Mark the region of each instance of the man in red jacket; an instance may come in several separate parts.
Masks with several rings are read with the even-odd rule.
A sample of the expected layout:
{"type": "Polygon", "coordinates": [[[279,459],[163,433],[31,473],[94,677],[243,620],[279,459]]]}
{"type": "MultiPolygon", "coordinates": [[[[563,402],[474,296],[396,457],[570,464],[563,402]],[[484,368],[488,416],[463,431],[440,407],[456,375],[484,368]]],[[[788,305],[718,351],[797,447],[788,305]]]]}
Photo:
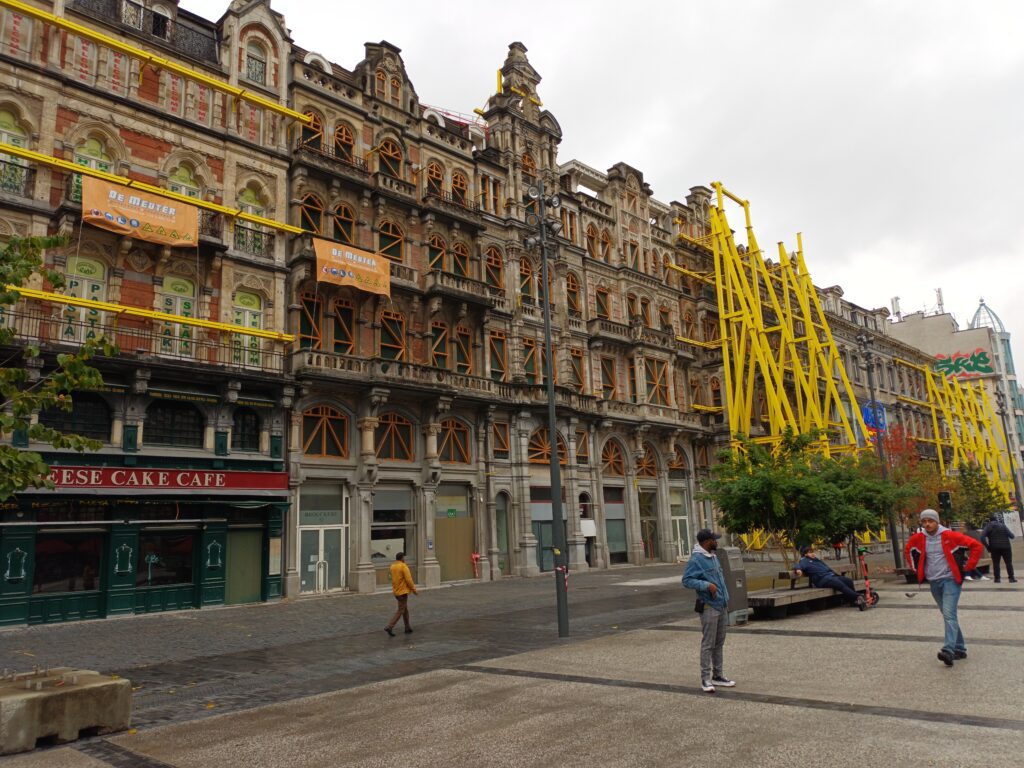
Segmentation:
{"type": "Polygon", "coordinates": [[[945,628],[944,644],[938,655],[938,659],[951,668],[955,659],[967,659],[967,654],[964,638],[958,623],[957,608],[962,589],[963,574],[975,568],[983,551],[981,543],[975,539],[942,526],[937,511],[926,509],[920,513],[920,523],[924,530],[911,536],[905,548],[906,561],[916,570],[918,583],[928,580],[934,600],[942,612],[945,628]]]}

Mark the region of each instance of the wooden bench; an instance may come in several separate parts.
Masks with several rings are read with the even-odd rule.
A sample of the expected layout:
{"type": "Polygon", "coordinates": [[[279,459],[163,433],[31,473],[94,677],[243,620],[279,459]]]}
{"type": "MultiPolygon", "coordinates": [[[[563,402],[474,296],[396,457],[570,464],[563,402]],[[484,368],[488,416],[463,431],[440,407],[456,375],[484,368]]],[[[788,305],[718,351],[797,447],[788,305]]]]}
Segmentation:
{"type": "MultiPolygon", "coordinates": [[[[895,570],[896,575],[903,576],[908,584],[915,583],[916,579],[916,574],[913,568],[909,567],[902,567],[895,570]]],[[[989,573],[991,568],[991,558],[986,557],[982,557],[979,561],[976,567],[982,573],[989,573]]]]}
{"type": "MultiPolygon", "coordinates": [[[[805,579],[807,582],[805,586],[809,588],[813,588],[809,575],[795,576],[795,571],[779,571],[777,579],[781,581],[789,581],[790,589],[797,589],[797,583],[805,579]]],[[[853,577],[858,571],[858,565],[853,563],[839,563],[831,569],[840,575],[853,577]]]]}
{"type": "MultiPolygon", "coordinates": [[[[783,618],[789,613],[802,612],[839,605],[844,600],[843,595],[830,588],[807,587],[807,588],[761,590],[748,594],[748,605],[756,617],[783,618]]],[[[865,581],[859,580],[854,582],[854,589],[860,592],[865,592],[865,581]]]]}

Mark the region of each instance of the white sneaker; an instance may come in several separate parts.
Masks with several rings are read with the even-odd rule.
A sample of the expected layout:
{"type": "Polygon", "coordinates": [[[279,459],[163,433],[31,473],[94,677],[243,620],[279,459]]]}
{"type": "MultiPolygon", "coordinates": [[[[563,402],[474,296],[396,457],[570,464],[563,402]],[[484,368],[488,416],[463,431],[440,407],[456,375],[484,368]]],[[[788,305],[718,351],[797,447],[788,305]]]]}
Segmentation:
{"type": "Polygon", "coordinates": [[[711,682],[712,686],[727,687],[733,687],[737,684],[734,681],[727,678],[721,677],[714,677],[711,682]]]}
{"type": "Polygon", "coordinates": [[[964,578],[964,580],[969,581],[974,581],[975,579],[975,577],[969,575],[965,575],[964,578]]]}
{"type": "Polygon", "coordinates": [[[701,682],[701,687],[704,692],[711,693],[715,693],[715,687],[709,680],[705,680],[701,682]]]}
{"type": "Polygon", "coordinates": [[[986,580],[986,581],[990,580],[988,576],[983,575],[979,578],[981,578],[981,580],[986,580]]]}

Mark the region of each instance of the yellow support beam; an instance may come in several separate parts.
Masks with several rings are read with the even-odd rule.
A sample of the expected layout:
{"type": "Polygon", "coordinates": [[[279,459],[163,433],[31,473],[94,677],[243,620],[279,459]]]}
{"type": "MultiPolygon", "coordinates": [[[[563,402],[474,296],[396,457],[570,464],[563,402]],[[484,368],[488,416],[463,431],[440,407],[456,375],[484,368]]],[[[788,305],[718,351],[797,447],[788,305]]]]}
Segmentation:
{"type": "Polygon", "coordinates": [[[0,0],[0,6],[5,6],[19,13],[54,26],[141,60],[157,68],[169,71],[206,85],[213,89],[230,95],[237,99],[249,102],[267,110],[306,124],[311,123],[311,118],[242,88],[228,84],[190,68],[161,57],[75,22],[39,9],[18,0],[0,0]]]}
{"type": "Polygon", "coordinates": [[[289,343],[295,340],[295,336],[277,331],[264,330],[165,313],[154,310],[68,296],[56,293],[11,285],[7,285],[6,290],[19,293],[22,297],[59,305],[81,307],[111,314],[145,318],[152,320],[215,330],[228,333],[267,339],[289,343]]]}
{"type": "MultiPolygon", "coordinates": [[[[0,141],[0,153],[15,156],[69,173],[78,173],[133,188],[200,208],[223,214],[232,218],[239,219],[277,230],[295,234],[303,234],[307,231],[301,228],[271,219],[247,213],[241,210],[190,197],[149,184],[99,170],[6,143],[0,141]]],[[[1,4],[7,0],[0,0],[1,4]]]]}
{"type": "Polygon", "coordinates": [[[722,347],[722,341],[707,342],[696,340],[681,336],[677,336],[676,339],[682,342],[710,349],[717,349],[722,347]]]}

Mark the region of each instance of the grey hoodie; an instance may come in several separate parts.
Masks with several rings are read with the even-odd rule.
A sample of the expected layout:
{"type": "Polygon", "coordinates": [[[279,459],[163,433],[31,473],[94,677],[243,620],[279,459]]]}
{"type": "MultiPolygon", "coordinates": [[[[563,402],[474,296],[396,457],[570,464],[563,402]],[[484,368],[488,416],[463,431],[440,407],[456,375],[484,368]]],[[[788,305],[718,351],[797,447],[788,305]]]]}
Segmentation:
{"type": "Polygon", "coordinates": [[[935,534],[925,534],[926,550],[926,559],[924,567],[924,578],[930,582],[945,578],[954,578],[943,550],[941,538],[942,533],[948,529],[940,524],[935,534]]]}

